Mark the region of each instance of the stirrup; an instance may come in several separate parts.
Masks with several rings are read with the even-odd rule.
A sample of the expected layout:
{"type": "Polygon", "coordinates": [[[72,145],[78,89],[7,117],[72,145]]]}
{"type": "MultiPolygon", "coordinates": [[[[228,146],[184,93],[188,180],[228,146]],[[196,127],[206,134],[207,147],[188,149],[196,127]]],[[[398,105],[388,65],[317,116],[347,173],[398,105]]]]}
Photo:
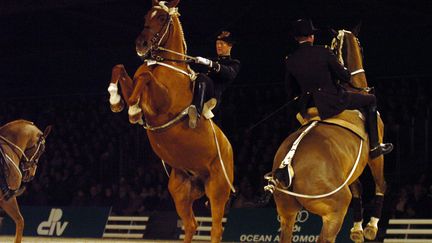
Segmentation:
{"type": "Polygon", "coordinates": [[[279,183],[279,186],[286,190],[287,189],[291,186],[293,177],[294,175],[294,171],[291,165],[286,165],[285,167],[281,168],[277,168],[274,172],[273,176],[274,176],[275,181],[279,183]]]}
{"type": "Polygon", "coordinates": [[[393,149],[394,147],[392,143],[382,143],[370,150],[370,157],[373,159],[378,157],[382,155],[384,155],[390,153],[393,149]]]}
{"type": "Polygon", "coordinates": [[[196,128],[197,124],[197,121],[199,117],[197,109],[195,105],[191,105],[188,110],[188,114],[189,118],[188,126],[193,129],[196,128]]]}

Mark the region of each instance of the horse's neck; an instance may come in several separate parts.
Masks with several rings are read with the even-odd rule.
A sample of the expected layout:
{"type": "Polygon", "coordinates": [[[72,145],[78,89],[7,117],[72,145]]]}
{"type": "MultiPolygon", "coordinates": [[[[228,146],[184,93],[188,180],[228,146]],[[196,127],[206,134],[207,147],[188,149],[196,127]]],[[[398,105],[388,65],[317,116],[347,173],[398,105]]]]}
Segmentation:
{"type": "MultiPolygon", "coordinates": [[[[152,117],[158,120],[166,120],[166,116],[171,116],[167,113],[174,114],[180,113],[190,102],[191,96],[185,95],[190,89],[189,77],[179,72],[173,71],[169,72],[165,74],[157,75],[155,82],[151,82],[144,93],[144,110],[146,114],[146,118],[152,117]],[[176,88],[174,90],[168,90],[176,88]]],[[[165,48],[178,53],[186,54],[186,44],[185,44],[183,31],[180,23],[178,17],[173,17],[173,24],[174,26],[171,38],[166,43],[165,48]]],[[[189,72],[187,64],[184,62],[173,62],[167,61],[168,64],[185,71],[189,72]]],[[[163,57],[167,59],[185,60],[185,57],[180,55],[168,52],[164,52],[163,57]]]]}
{"type": "Polygon", "coordinates": [[[354,46],[354,44],[352,44],[348,46],[347,55],[350,59],[347,63],[347,67],[349,71],[353,74],[351,77],[351,82],[355,87],[359,87],[363,88],[368,87],[366,76],[364,72],[359,72],[359,71],[364,69],[363,66],[362,56],[358,47],[354,46]],[[360,73],[355,74],[353,73],[358,72],[360,73]]]}
{"type": "MultiPolygon", "coordinates": [[[[167,42],[165,46],[165,48],[184,55],[186,54],[186,44],[184,38],[184,34],[179,20],[178,17],[173,16],[172,19],[174,27],[173,29],[172,36],[167,42]]],[[[163,52],[163,56],[168,59],[181,60],[185,60],[185,57],[177,54],[168,52],[163,52]]],[[[183,68],[186,66],[186,62],[173,62],[172,65],[183,68]]]]}
{"type": "Polygon", "coordinates": [[[30,135],[29,137],[30,132],[27,127],[27,126],[22,127],[24,128],[14,129],[14,128],[2,130],[1,134],[7,141],[0,139],[2,143],[4,149],[14,153],[8,153],[9,156],[17,156],[18,161],[20,160],[22,156],[23,156],[21,152],[24,152],[30,140],[30,135]],[[18,148],[22,151],[17,151],[19,150],[16,148],[18,148]]]}

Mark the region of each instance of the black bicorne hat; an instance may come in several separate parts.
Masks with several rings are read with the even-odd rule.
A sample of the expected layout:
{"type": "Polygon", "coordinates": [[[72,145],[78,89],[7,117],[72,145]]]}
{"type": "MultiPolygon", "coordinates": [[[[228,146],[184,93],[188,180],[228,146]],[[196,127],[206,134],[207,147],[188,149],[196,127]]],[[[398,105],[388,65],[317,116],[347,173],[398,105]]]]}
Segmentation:
{"type": "Polygon", "coordinates": [[[228,43],[232,45],[236,43],[236,42],[232,35],[230,31],[222,30],[224,31],[219,32],[219,33],[216,38],[216,40],[221,40],[228,43]]]}
{"type": "Polygon", "coordinates": [[[293,22],[292,21],[293,35],[296,36],[308,36],[317,33],[318,29],[315,29],[311,20],[309,19],[299,19],[293,22]]]}

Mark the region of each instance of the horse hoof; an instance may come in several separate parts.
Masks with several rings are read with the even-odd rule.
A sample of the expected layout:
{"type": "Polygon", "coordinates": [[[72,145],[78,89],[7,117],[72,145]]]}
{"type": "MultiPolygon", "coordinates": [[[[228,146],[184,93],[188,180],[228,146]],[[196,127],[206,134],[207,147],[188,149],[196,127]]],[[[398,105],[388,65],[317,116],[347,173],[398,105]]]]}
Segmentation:
{"type": "Polygon", "coordinates": [[[378,228],[375,227],[369,224],[365,227],[365,228],[363,233],[365,238],[369,240],[373,240],[375,239],[377,234],[378,228]]]}
{"type": "Polygon", "coordinates": [[[363,243],[364,241],[363,231],[361,230],[351,230],[350,237],[351,240],[356,243],[363,243]]]}
{"type": "Polygon", "coordinates": [[[124,102],[121,98],[120,101],[118,103],[114,104],[110,104],[111,111],[115,113],[121,112],[124,108],[124,102]]]}
{"type": "Polygon", "coordinates": [[[129,122],[132,124],[143,124],[142,115],[142,113],[140,112],[138,113],[133,115],[129,115],[129,122]]]}

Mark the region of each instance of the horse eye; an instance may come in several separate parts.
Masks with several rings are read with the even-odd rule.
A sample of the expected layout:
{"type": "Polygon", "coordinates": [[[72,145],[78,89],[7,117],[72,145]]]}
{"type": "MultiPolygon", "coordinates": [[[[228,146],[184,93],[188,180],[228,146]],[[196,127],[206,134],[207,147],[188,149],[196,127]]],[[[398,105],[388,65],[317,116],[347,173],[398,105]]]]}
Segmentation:
{"type": "Polygon", "coordinates": [[[158,20],[161,22],[165,22],[167,18],[166,15],[160,15],[159,17],[158,15],[158,20]]]}

